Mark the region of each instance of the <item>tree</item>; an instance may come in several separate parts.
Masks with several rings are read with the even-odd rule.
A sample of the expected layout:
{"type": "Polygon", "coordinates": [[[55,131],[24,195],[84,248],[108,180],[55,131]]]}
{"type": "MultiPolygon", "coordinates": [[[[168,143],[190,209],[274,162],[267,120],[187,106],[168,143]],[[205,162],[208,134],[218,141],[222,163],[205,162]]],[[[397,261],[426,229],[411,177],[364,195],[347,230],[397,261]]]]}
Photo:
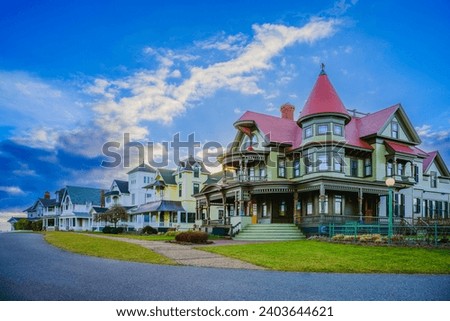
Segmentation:
{"type": "Polygon", "coordinates": [[[115,229],[117,224],[120,220],[126,220],[128,219],[128,215],[126,209],[120,205],[115,205],[106,211],[106,212],[98,214],[95,219],[97,221],[103,221],[110,222],[113,224],[115,229]]]}
{"type": "Polygon", "coordinates": [[[32,230],[32,225],[30,221],[25,218],[23,218],[21,219],[15,223],[14,224],[14,229],[17,230],[32,230]]]}

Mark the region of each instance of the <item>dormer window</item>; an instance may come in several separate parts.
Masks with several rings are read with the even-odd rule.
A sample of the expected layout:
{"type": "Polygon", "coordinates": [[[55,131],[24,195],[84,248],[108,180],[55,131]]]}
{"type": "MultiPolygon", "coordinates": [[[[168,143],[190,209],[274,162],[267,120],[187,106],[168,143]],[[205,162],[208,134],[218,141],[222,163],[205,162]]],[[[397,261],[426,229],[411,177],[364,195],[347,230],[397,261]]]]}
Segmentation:
{"type": "Polygon", "coordinates": [[[392,122],[391,125],[391,137],[397,139],[399,138],[399,127],[397,122],[392,122]]]}
{"type": "Polygon", "coordinates": [[[197,177],[198,179],[199,175],[200,170],[198,165],[195,165],[193,168],[193,174],[196,179],[197,177]]]}
{"type": "Polygon", "coordinates": [[[437,188],[437,172],[433,171],[431,171],[430,174],[430,184],[431,188],[437,188]]]}
{"type": "Polygon", "coordinates": [[[313,130],[312,126],[308,126],[304,128],[304,136],[305,138],[309,138],[313,136],[313,130]]]}

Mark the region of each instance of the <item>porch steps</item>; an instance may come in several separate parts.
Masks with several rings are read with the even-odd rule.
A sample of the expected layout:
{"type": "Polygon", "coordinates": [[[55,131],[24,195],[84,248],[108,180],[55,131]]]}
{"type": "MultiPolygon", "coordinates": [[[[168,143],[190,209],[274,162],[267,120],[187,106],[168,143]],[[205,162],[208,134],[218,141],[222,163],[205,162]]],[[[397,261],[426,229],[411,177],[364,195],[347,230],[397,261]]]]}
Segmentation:
{"type": "Polygon", "coordinates": [[[305,239],[305,237],[295,224],[250,224],[240,231],[233,239],[238,240],[247,241],[275,241],[298,240],[305,239]]]}

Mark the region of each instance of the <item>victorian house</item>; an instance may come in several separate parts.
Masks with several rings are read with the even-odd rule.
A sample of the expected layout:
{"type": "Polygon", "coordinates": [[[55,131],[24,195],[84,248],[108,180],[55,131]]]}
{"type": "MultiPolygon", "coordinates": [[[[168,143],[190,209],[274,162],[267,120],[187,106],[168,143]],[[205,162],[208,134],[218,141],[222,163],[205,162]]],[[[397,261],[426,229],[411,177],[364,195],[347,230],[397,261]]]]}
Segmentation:
{"type": "Polygon", "coordinates": [[[148,196],[151,191],[152,198],[147,201],[129,210],[130,220],[136,228],[141,228],[147,225],[151,226],[160,231],[165,231],[169,229],[176,229],[185,230],[201,225],[201,221],[196,221],[196,202],[193,195],[199,193],[209,179],[209,173],[202,161],[191,156],[186,159],[179,162],[177,169],[172,169],[158,168],[154,169],[155,177],[143,188],[148,196]]]}
{"type": "Polygon", "coordinates": [[[197,205],[197,218],[212,219],[212,209],[219,209],[222,214],[220,221],[223,225],[244,227],[249,224],[295,223],[305,231],[313,233],[329,222],[345,223],[351,220],[365,224],[386,222],[388,188],[385,183],[387,177],[394,177],[394,214],[397,219],[409,220],[409,225],[420,219],[430,219],[449,220],[450,176],[447,166],[438,152],[425,152],[419,146],[421,142],[403,107],[399,104],[368,114],[347,110],[323,69],[298,117],[294,119],[295,107],[288,103],[281,106],[281,117],[246,111],[234,124],[236,134],[233,144],[222,156],[223,178],[206,186],[196,195],[197,205]]]}

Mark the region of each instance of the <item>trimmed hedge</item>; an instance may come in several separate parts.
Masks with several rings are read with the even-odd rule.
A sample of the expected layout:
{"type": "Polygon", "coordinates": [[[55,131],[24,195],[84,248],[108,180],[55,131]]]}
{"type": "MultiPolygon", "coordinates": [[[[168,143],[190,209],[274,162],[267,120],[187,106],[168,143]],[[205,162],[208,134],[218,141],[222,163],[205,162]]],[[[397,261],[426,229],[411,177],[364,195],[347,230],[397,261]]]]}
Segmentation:
{"type": "Polygon", "coordinates": [[[196,231],[190,231],[186,232],[182,232],[175,236],[175,240],[179,242],[183,242],[199,244],[207,243],[208,238],[208,234],[204,232],[196,231]]]}
{"type": "Polygon", "coordinates": [[[114,228],[114,227],[109,226],[105,226],[102,231],[103,233],[108,234],[119,234],[123,233],[124,229],[121,227],[114,228]]]}
{"type": "Polygon", "coordinates": [[[149,235],[153,235],[158,233],[158,231],[154,228],[150,226],[145,226],[143,229],[142,227],[141,234],[149,235]]]}

